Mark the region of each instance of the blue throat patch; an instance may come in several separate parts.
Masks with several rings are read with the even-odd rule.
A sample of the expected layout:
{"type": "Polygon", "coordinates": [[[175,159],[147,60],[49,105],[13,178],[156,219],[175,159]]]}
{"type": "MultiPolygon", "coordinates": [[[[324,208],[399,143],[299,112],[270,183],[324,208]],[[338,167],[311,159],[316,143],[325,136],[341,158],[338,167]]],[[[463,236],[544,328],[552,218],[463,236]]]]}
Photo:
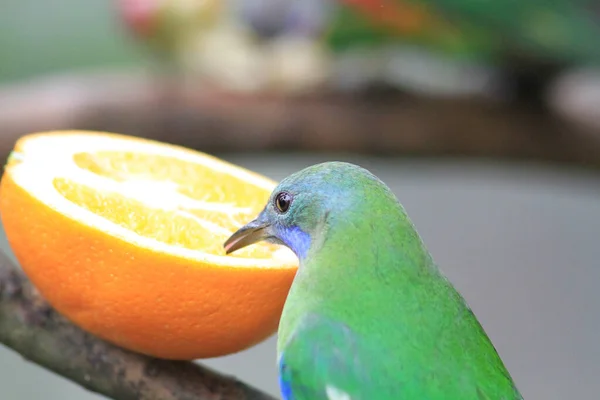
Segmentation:
{"type": "Polygon", "coordinates": [[[305,258],[308,251],[310,247],[311,242],[311,238],[309,234],[305,232],[295,225],[290,227],[281,227],[278,232],[280,240],[286,245],[296,254],[299,259],[305,258]]]}

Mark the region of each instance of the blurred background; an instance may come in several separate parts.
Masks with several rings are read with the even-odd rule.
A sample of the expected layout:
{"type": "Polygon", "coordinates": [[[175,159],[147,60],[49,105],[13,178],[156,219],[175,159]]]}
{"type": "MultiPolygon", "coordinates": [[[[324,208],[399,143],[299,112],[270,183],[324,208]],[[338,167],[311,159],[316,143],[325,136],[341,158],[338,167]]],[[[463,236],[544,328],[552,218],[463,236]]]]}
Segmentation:
{"type": "MultiPolygon", "coordinates": [[[[4,161],[17,138],[25,133],[54,129],[94,129],[147,137],[178,144],[214,154],[277,179],[313,163],[334,159],[356,162],[372,170],[391,186],[407,209],[439,265],[466,297],[496,346],[526,399],[595,399],[600,391],[600,346],[597,341],[600,322],[598,283],[600,279],[600,48],[600,3],[596,0],[474,2],[434,0],[88,0],[84,2],[72,0],[4,0],[0,9],[0,155],[4,161]]],[[[0,344],[0,399],[101,399],[29,362],[0,344]]],[[[274,337],[246,352],[204,362],[277,395],[274,337]]],[[[0,248],[11,254],[3,235],[0,248]]]]}

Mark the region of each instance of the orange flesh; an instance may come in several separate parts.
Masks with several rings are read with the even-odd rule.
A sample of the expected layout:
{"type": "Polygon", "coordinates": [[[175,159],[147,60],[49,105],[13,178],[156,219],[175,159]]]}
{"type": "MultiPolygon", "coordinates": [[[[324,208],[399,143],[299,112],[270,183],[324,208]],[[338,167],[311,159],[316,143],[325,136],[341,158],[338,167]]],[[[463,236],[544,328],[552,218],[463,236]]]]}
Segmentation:
{"type": "MultiPolygon", "coordinates": [[[[135,148],[140,140],[118,135],[78,132],[27,135],[15,145],[16,156],[9,160],[0,184],[0,214],[12,250],[30,279],[52,306],[83,329],[125,348],[163,358],[188,359],[221,356],[245,349],[265,339],[276,331],[282,308],[297,267],[296,260],[275,258],[275,253],[282,247],[265,243],[250,246],[229,256],[224,256],[223,243],[228,236],[259,213],[268,200],[273,183],[257,175],[248,176],[236,167],[221,166],[221,161],[191,162],[184,158],[192,155],[202,160],[204,155],[184,149],[181,156],[123,149],[124,143],[135,148]],[[116,150],[61,152],[61,143],[68,147],[72,138],[88,138],[100,137],[116,150]],[[57,150],[37,153],[30,143],[56,136],[57,150]],[[44,158],[50,153],[62,167],[53,168],[44,158]],[[96,219],[86,217],[94,214],[107,221],[97,225],[96,219]],[[47,182],[50,193],[41,189],[47,182]],[[152,243],[167,244],[155,249],[152,243]],[[203,253],[213,258],[200,257],[203,253]]],[[[157,153],[169,153],[169,146],[151,141],[157,153]]]]}

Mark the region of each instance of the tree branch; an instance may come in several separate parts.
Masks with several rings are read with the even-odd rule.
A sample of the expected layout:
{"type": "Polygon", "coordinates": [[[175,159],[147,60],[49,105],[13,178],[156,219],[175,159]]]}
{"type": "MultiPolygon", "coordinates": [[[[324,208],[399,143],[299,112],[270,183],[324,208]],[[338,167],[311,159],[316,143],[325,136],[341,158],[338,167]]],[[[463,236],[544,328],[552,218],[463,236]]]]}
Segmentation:
{"type": "Polygon", "coordinates": [[[530,160],[600,169],[600,132],[573,125],[547,112],[520,104],[502,104],[480,99],[431,99],[405,95],[399,93],[371,96],[355,96],[321,92],[297,98],[277,95],[236,96],[205,87],[190,87],[185,90],[140,73],[75,74],[44,79],[0,88],[0,158],[6,157],[20,135],[38,131],[57,129],[84,129],[109,131],[160,140],[211,153],[226,151],[268,151],[355,152],[365,154],[403,155],[433,157],[463,157],[530,160]]]}
{"type": "Polygon", "coordinates": [[[274,400],[270,396],[235,379],[191,362],[160,360],[134,353],[112,345],[76,327],[50,307],[20,270],[11,263],[5,255],[0,254],[0,342],[15,350],[27,359],[71,380],[88,389],[117,400],[274,400]]]}

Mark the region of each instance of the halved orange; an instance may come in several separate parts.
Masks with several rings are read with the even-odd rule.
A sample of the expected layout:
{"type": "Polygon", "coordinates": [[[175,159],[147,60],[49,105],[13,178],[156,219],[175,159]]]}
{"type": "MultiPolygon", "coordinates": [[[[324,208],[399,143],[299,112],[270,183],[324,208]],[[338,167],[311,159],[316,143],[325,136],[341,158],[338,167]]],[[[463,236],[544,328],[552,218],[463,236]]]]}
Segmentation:
{"type": "Polygon", "coordinates": [[[80,131],[34,133],[19,139],[5,169],[0,185],[0,214],[9,243],[26,274],[52,306],[82,328],[102,338],[134,351],[169,359],[191,359],[219,356],[243,350],[265,339],[275,332],[285,299],[297,268],[297,260],[289,250],[273,244],[256,244],[226,257],[222,245],[228,236],[259,213],[275,185],[272,180],[208,155],[172,145],[115,134],[80,131]]]}

